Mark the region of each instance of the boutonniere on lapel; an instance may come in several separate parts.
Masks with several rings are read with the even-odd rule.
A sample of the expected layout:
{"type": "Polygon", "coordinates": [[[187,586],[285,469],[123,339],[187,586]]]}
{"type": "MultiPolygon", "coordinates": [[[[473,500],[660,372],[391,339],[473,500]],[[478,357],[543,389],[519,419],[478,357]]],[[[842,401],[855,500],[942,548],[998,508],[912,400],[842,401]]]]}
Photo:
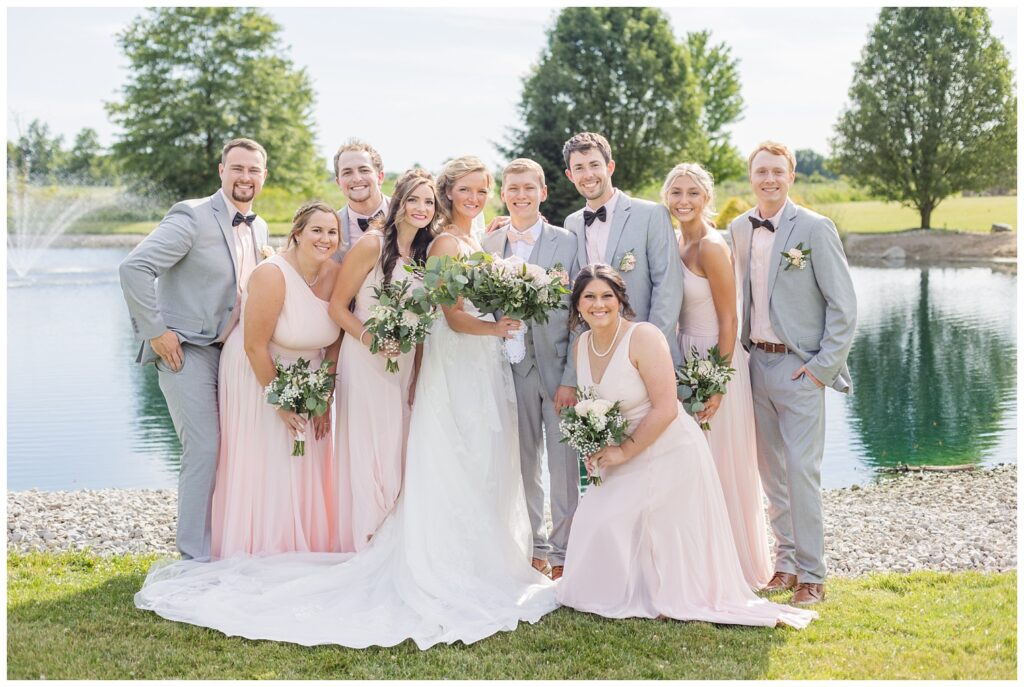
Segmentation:
{"type": "Polygon", "coordinates": [[[624,254],[619,263],[618,267],[618,271],[623,273],[632,271],[636,266],[636,257],[632,248],[624,254]]]}
{"type": "Polygon", "coordinates": [[[795,247],[781,253],[786,262],[784,271],[788,271],[791,268],[804,269],[810,260],[811,249],[803,249],[803,242],[799,242],[795,247]]]}
{"type": "Polygon", "coordinates": [[[260,251],[262,260],[268,259],[278,253],[271,244],[265,244],[261,247],[260,251]]]}
{"type": "Polygon", "coordinates": [[[569,280],[568,273],[566,272],[562,263],[558,261],[548,273],[548,276],[554,279],[558,279],[562,285],[567,287],[569,284],[569,280]]]}

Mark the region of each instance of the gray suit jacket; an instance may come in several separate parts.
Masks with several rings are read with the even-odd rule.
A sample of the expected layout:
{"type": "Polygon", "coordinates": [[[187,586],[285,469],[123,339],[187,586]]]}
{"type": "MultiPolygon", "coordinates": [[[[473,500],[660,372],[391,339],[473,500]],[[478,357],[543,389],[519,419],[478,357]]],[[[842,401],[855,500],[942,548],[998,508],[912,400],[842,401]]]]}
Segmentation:
{"type": "MultiPolygon", "coordinates": [[[[675,366],[682,363],[677,337],[677,328],[683,297],[682,270],[678,256],[677,241],[667,209],[663,205],[632,198],[622,192],[613,215],[604,261],[619,272],[625,283],[631,307],[636,311],[635,321],[648,321],[661,329],[667,339],[675,366]],[[624,272],[619,269],[620,261],[631,250],[636,259],[635,269],[624,272]]],[[[565,224],[577,237],[577,271],[588,263],[582,208],[568,216],[565,224]]],[[[575,363],[571,355],[568,363],[575,381],[575,363]]]]}
{"type": "MultiPolygon", "coordinates": [[[[526,336],[528,340],[527,355],[522,361],[511,366],[515,375],[526,376],[535,364],[545,390],[552,400],[559,385],[575,386],[575,373],[571,377],[566,377],[566,363],[569,342],[568,309],[552,311],[546,324],[530,323],[526,336]]],[[[573,267],[577,252],[577,240],[575,235],[565,229],[544,223],[539,240],[535,243],[528,262],[550,269],[560,262],[571,279],[575,276],[573,267]]],[[[488,234],[481,244],[485,251],[506,257],[512,254],[507,241],[507,226],[488,234]]],[[[567,294],[564,300],[568,308],[569,298],[567,294]]]]}
{"type": "MultiPolygon", "coordinates": [[[[212,344],[228,322],[236,300],[236,246],[231,221],[234,214],[219,191],[208,198],[182,201],[174,205],[160,223],[119,265],[120,280],[135,335],[143,341],[136,361],[145,364],[159,359],[148,341],[169,329],[177,334],[180,341],[200,345],[212,344]]],[[[258,216],[253,225],[257,265],[261,258],[259,251],[268,241],[267,223],[258,216]]]]}
{"type": "MultiPolygon", "coordinates": [[[[774,240],[772,261],[768,277],[769,313],[772,328],[786,346],[799,356],[817,379],[841,392],[852,391],[852,383],[846,362],[854,337],[857,309],[856,296],[842,244],[833,221],[787,200],[774,240]],[[795,247],[798,242],[811,249],[808,264],[802,269],[785,269],[785,261],[781,253],[795,247]]],[[[750,306],[751,302],[750,263],[753,229],[748,218],[756,208],[736,218],[730,225],[738,282],[741,286],[743,300],[741,342],[745,348],[750,349],[750,306]]]]}
{"type": "MultiPolygon", "coordinates": [[[[332,258],[340,264],[351,247],[349,240],[349,216],[347,204],[337,211],[339,219],[340,232],[339,243],[339,248],[332,258]]],[[[390,204],[391,198],[384,195],[385,212],[390,204]]]]}

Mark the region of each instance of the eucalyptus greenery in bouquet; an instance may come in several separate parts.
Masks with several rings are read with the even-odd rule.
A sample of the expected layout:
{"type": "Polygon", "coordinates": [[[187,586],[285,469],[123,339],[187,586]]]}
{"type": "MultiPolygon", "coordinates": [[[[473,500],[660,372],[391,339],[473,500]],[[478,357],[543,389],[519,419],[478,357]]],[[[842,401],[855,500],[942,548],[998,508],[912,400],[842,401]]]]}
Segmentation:
{"type": "MultiPolygon", "coordinates": [[[[727,384],[735,372],[720,352],[716,344],[709,348],[706,357],[701,357],[695,346],[691,350],[691,354],[684,363],[676,369],[677,386],[682,389],[682,405],[689,414],[694,415],[705,409],[707,401],[716,394],[725,394],[727,384]]],[[[710,429],[710,422],[700,422],[700,428],[705,431],[710,429]]]]}
{"type": "MultiPolygon", "coordinates": [[[[364,329],[372,335],[370,351],[375,354],[383,349],[389,356],[394,356],[411,351],[414,346],[423,343],[436,317],[436,309],[430,299],[419,299],[413,296],[410,282],[406,279],[391,282],[386,286],[377,286],[373,288],[377,304],[370,309],[370,316],[364,323],[364,329]]],[[[398,361],[391,357],[387,357],[386,370],[396,374],[399,370],[398,361]]]]}
{"type": "MultiPolygon", "coordinates": [[[[310,369],[310,362],[301,357],[288,367],[283,364],[279,356],[274,358],[277,375],[265,389],[265,396],[268,402],[275,407],[303,415],[310,420],[327,412],[329,396],[333,391],[333,379],[335,375],[328,370],[334,361],[324,360],[318,369],[310,369]]],[[[303,456],[305,452],[305,434],[299,431],[293,445],[292,456],[303,456]]]]}

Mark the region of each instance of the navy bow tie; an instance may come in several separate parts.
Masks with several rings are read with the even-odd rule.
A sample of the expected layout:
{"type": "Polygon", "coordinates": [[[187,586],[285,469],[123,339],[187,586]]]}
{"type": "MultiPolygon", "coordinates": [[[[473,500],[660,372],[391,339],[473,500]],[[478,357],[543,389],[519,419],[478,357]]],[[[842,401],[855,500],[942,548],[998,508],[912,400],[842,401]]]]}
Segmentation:
{"type": "Polygon", "coordinates": [[[253,223],[257,216],[255,213],[247,215],[243,215],[239,212],[237,212],[232,220],[232,226],[236,227],[243,222],[252,228],[253,223]]]}
{"type": "Polygon", "coordinates": [[[365,232],[368,228],[371,222],[383,217],[383,211],[379,211],[372,216],[368,218],[357,218],[357,222],[359,227],[361,231],[365,232]]]}
{"type": "Polygon", "coordinates": [[[748,218],[752,225],[752,228],[755,229],[759,227],[764,227],[769,231],[774,233],[775,228],[770,220],[760,220],[753,216],[754,215],[749,215],[748,218]]]}
{"type": "Polygon", "coordinates": [[[605,206],[601,206],[596,212],[584,209],[584,220],[585,226],[589,226],[594,222],[595,218],[603,222],[606,220],[607,214],[605,206]]]}

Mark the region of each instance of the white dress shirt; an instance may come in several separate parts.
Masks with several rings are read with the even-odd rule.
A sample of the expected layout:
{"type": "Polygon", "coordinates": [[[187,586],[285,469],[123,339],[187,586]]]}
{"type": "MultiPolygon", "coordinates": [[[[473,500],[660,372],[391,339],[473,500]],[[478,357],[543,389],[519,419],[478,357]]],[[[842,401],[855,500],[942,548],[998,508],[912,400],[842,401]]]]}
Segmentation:
{"type": "MultiPolygon", "coordinates": [[[[763,227],[758,227],[753,231],[750,264],[751,306],[751,320],[750,337],[752,341],[779,344],[783,343],[774,331],[770,320],[768,278],[772,261],[776,261],[781,257],[775,254],[774,247],[775,233],[763,227]]],[[[770,220],[777,233],[785,205],[770,220]]],[[[762,221],[759,211],[755,209],[752,216],[762,221]]]]}
{"type": "MultiPolygon", "coordinates": [[[[606,217],[604,221],[596,218],[590,226],[584,225],[588,264],[605,263],[607,246],[612,222],[615,209],[620,192],[616,189],[611,197],[604,205],[606,212],[606,217]]],[[[587,202],[587,209],[594,211],[598,210],[600,206],[593,208],[587,202]]]]}
{"type": "Polygon", "coordinates": [[[538,219],[532,226],[520,232],[510,223],[507,236],[511,236],[513,233],[524,234],[532,234],[533,242],[529,243],[525,241],[513,241],[507,238],[511,254],[519,257],[527,262],[538,240],[539,241],[542,229],[542,220],[538,219]]]}

